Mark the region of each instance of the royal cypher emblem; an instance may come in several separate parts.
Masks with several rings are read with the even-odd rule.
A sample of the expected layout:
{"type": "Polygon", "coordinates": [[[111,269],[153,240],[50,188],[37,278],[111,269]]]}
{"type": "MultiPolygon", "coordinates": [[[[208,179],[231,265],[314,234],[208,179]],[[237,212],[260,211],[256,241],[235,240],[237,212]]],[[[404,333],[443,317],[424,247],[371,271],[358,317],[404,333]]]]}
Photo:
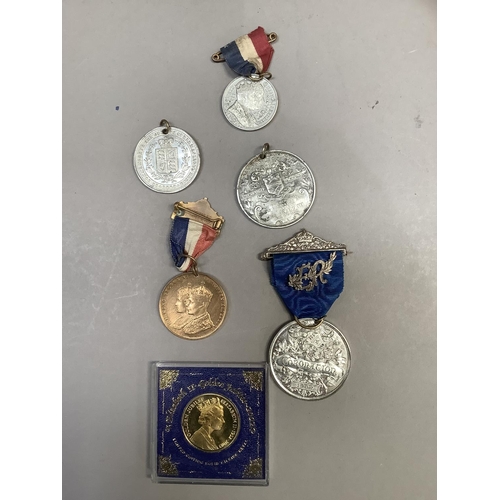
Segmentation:
{"type": "Polygon", "coordinates": [[[318,280],[324,284],[328,282],[324,278],[324,274],[329,274],[333,266],[333,262],[336,258],[336,252],[332,252],[328,261],[318,260],[311,265],[311,263],[304,264],[296,268],[296,273],[293,275],[289,275],[288,285],[293,288],[300,291],[304,290],[307,291],[312,291],[318,284],[318,280]],[[304,285],[304,280],[306,280],[306,284],[304,285]]]}

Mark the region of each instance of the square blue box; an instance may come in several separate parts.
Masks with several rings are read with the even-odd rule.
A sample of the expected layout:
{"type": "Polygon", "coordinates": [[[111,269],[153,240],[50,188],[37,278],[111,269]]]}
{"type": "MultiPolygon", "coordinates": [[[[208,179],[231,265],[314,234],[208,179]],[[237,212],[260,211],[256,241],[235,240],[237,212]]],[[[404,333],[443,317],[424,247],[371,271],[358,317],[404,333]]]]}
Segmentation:
{"type": "Polygon", "coordinates": [[[158,362],[152,364],[151,478],[156,483],[183,483],[268,485],[268,413],[267,394],[268,368],[266,363],[178,363],[158,362]],[[221,449],[200,449],[195,443],[189,429],[203,431],[198,420],[200,400],[219,407],[223,421],[221,429],[213,430],[204,439],[220,445],[221,449]]]}

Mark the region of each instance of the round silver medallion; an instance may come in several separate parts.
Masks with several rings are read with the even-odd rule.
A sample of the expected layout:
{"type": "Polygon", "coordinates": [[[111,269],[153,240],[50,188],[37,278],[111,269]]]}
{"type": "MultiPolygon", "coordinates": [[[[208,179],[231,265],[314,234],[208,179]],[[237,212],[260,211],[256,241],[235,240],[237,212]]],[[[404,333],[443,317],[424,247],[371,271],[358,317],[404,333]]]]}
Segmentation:
{"type": "MultiPolygon", "coordinates": [[[[279,386],[287,393],[297,398],[307,400],[317,400],[329,396],[338,390],[346,380],[350,369],[351,357],[349,346],[341,332],[331,323],[324,321],[317,327],[311,329],[303,328],[293,321],[284,326],[276,335],[271,344],[269,352],[269,361],[272,373],[279,386]]],[[[306,325],[312,325],[314,320],[300,319],[306,325]]]]}
{"type": "Polygon", "coordinates": [[[162,193],[173,193],[183,190],[193,182],[199,170],[200,164],[200,156],[199,149],[192,137],[183,130],[173,127],[169,127],[167,135],[163,133],[166,127],[158,127],[147,133],[138,143],[135,150],[133,160],[134,168],[138,177],[144,185],[154,191],[162,193]]]}
{"type": "Polygon", "coordinates": [[[283,228],[295,224],[305,216],[312,206],[315,195],[315,182],[311,170],[303,160],[290,152],[278,150],[271,150],[254,157],[244,166],[238,178],[237,185],[237,196],[239,204],[246,215],[257,224],[270,228],[283,228]]]}
{"type": "Polygon", "coordinates": [[[247,131],[251,131],[260,129],[264,127],[272,120],[276,113],[278,106],[278,98],[277,93],[274,87],[267,78],[263,78],[257,81],[244,77],[238,77],[230,82],[223,93],[222,102],[222,110],[227,120],[234,126],[239,129],[247,131]]]}

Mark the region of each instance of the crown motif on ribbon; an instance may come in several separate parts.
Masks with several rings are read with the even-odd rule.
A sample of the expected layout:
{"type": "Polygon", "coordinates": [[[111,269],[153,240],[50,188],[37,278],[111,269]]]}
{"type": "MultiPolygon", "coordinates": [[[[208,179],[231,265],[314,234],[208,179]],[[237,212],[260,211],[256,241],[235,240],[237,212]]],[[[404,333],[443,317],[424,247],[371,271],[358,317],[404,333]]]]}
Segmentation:
{"type": "Polygon", "coordinates": [[[206,413],[216,408],[221,409],[219,410],[223,411],[223,407],[220,402],[220,400],[218,397],[214,397],[206,400],[202,402],[197,404],[196,406],[200,413],[206,413]]]}

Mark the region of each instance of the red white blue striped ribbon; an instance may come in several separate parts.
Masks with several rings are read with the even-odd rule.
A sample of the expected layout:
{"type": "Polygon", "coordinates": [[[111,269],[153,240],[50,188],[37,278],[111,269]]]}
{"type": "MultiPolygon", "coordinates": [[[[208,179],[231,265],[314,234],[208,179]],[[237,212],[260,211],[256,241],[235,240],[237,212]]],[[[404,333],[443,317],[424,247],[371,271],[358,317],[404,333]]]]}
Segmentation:
{"type": "Polygon", "coordinates": [[[268,40],[266,33],[262,27],[258,27],[257,29],[246,35],[240,37],[220,49],[221,54],[232,70],[243,76],[248,76],[254,73],[261,73],[266,72],[269,67],[274,51],[268,40]]]}
{"type": "Polygon", "coordinates": [[[218,235],[218,231],[207,225],[186,217],[176,216],[173,221],[172,229],[170,235],[170,246],[173,259],[178,270],[184,272],[189,270],[193,266],[193,261],[185,255],[188,255],[196,259],[206,251],[213,243],[218,235]]]}

